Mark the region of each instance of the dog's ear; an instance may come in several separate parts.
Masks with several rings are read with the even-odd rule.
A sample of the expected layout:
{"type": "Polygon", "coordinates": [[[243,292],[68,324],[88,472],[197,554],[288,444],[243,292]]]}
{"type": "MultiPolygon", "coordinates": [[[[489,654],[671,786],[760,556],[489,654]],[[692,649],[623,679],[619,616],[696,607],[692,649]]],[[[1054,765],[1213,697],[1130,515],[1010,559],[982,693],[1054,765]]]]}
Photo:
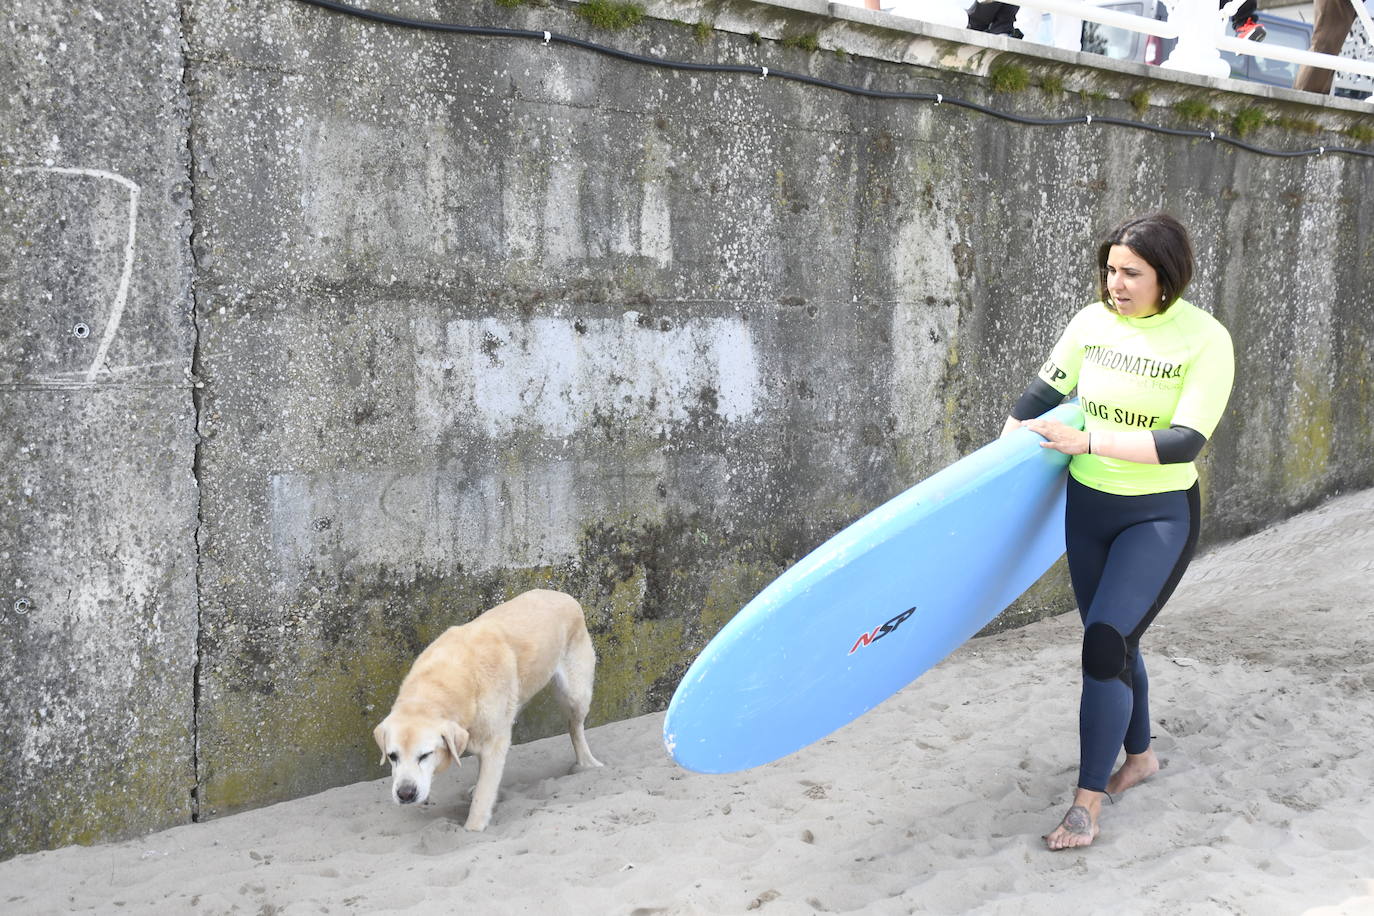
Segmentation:
{"type": "Polygon", "coordinates": [[[386,718],[374,728],[373,733],[374,738],[381,751],[381,758],[379,763],[385,766],[388,762],[386,748],[389,737],[386,718]]]}
{"type": "Polygon", "coordinates": [[[460,756],[465,749],[469,739],[469,734],[457,721],[446,721],[441,734],[452,761],[456,766],[461,766],[460,756]]]}

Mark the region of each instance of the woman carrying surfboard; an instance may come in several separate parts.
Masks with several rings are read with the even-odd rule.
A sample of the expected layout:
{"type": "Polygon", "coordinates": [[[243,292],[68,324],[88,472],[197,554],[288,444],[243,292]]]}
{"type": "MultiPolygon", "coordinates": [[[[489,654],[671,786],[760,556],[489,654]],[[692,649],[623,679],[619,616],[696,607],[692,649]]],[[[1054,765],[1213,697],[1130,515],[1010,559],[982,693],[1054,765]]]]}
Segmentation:
{"type": "Polygon", "coordinates": [[[1172,593],[1194,553],[1200,524],[1198,476],[1193,462],[1224,413],[1233,382],[1233,351],[1229,333],[1215,318],[1181,298],[1194,273],[1193,250],[1184,226],[1165,213],[1131,219],[1114,229],[1098,248],[1099,301],[1081,310],[1072,319],[1037,376],[1011,410],[1003,435],[1023,425],[1046,438],[1042,446],[1071,456],[1065,515],[1066,548],[1072,585],[1084,625],[1079,774],[1073,802],[1060,824],[1045,839],[1050,849],[1086,846],[1096,837],[1102,798],[1128,789],[1160,769],[1150,743],[1147,672],[1139,649],[1140,638],[1172,593]],[[1085,415],[1084,430],[1037,418],[1061,402],[1076,386],[1085,415]],[[1110,772],[1123,746],[1127,757],[1116,773],[1110,772]]]}

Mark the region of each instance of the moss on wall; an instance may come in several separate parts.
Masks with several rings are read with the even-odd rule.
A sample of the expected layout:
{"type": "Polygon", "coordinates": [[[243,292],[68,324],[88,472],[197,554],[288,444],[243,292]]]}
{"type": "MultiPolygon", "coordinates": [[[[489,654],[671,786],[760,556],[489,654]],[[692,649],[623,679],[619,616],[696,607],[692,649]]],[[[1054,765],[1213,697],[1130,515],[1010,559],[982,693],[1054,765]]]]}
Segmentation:
{"type": "MultiPolygon", "coordinates": [[[[140,834],[144,822],[164,824],[190,818],[193,782],[186,752],[189,742],[189,723],[180,729],[161,721],[149,728],[127,730],[128,746],[99,745],[90,735],[75,731],[66,737],[66,750],[82,764],[81,781],[68,785],[49,785],[42,791],[29,794],[21,804],[8,805],[0,817],[0,859],[28,850],[75,844],[91,844],[140,834]]],[[[138,709],[139,698],[131,697],[129,709],[138,709]]]]}
{"type": "Polygon", "coordinates": [[[1299,503],[1321,490],[1332,470],[1331,456],[1334,445],[1333,405],[1329,384],[1300,367],[1294,381],[1295,387],[1288,414],[1286,447],[1282,455],[1282,489],[1299,503]]]}
{"type": "Polygon", "coordinates": [[[616,0],[589,0],[575,7],[574,11],[576,15],[599,28],[610,31],[619,31],[634,27],[642,21],[645,15],[645,10],[641,5],[633,2],[616,2],[616,0]]]}
{"type": "MultiPolygon", "coordinates": [[[[225,660],[210,680],[227,686],[201,698],[201,814],[215,816],[313,792],[329,785],[386,775],[370,732],[385,715],[414,656],[446,628],[470,620],[485,609],[535,587],[569,592],[582,604],[598,659],[590,726],[663,709],[686,667],[713,634],[796,556],[772,554],[774,547],[748,539],[732,542],[709,515],[669,513],[659,519],[624,518],[599,522],[584,530],[578,561],[557,567],[511,568],[486,572],[398,577],[395,572],[377,571],[374,579],[308,583],[285,616],[303,621],[288,633],[271,626],[253,638],[293,648],[264,668],[265,651],[225,660]]],[[[566,732],[566,721],[547,689],[536,696],[518,718],[513,738],[521,742],[566,732]]]]}

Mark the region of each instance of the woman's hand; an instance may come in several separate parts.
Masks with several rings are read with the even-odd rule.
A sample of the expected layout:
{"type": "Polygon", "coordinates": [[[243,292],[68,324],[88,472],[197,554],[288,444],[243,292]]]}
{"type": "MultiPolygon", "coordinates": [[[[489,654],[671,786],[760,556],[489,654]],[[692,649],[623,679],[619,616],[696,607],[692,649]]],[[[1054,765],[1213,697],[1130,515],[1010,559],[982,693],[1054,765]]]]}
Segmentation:
{"type": "Polygon", "coordinates": [[[1023,422],[1023,426],[1044,437],[1047,441],[1041,443],[1041,447],[1053,449],[1068,455],[1087,454],[1090,441],[1088,433],[1053,420],[1032,419],[1023,422]]]}

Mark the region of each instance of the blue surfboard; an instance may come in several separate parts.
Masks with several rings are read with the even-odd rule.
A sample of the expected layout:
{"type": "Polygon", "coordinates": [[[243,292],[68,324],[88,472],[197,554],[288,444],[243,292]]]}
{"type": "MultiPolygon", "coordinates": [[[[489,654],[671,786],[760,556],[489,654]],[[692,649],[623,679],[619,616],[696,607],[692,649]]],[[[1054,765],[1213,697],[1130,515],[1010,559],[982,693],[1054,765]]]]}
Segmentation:
{"type": "MultiPolygon", "coordinates": [[[[1065,552],[1063,514],[1068,456],[1040,446],[1044,438],[1024,428],[987,445],[890,500],[828,540],[771,583],[718,632],[687,671],[671,700],[664,723],[664,742],[671,757],[684,768],[703,773],[734,772],[767,763],[797,751],[865,713],[940,661],[994,618],[1026,590],[1065,552]]],[[[1044,416],[1082,429],[1082,410],[1073,403],[1058,406],[1044,416]]]]}

